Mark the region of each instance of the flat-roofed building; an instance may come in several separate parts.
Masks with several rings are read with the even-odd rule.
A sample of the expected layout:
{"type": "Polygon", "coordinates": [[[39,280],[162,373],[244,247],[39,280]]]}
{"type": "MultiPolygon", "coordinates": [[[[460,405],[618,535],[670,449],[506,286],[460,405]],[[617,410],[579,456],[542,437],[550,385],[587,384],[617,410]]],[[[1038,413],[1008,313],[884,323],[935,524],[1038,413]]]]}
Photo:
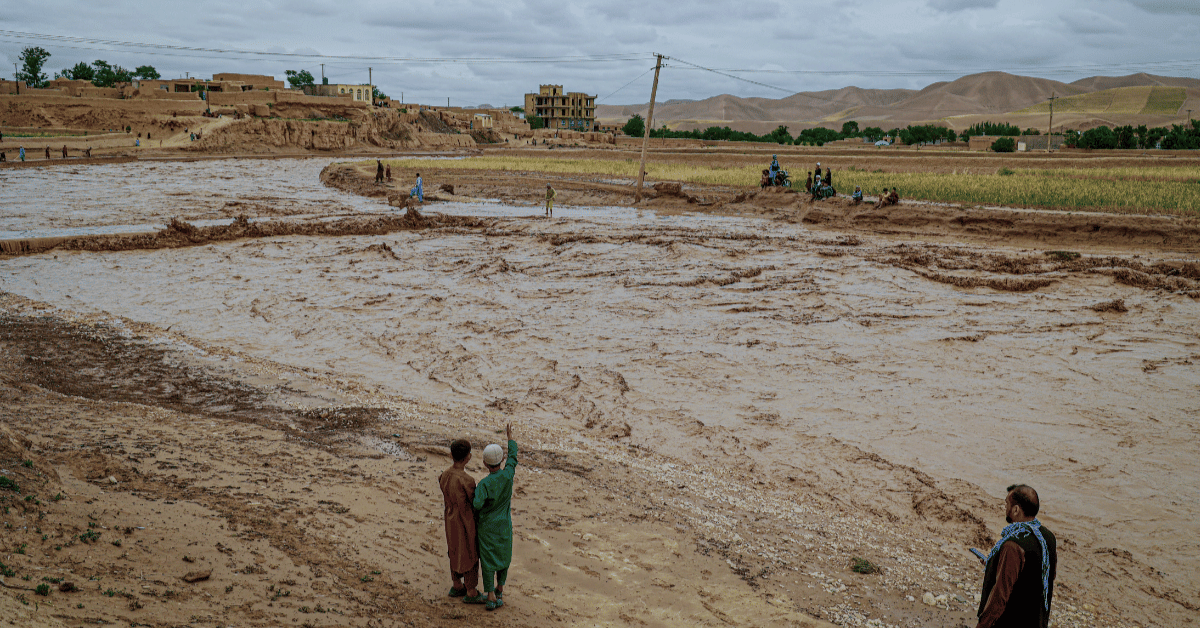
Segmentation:
{"type": "Polygon", "coordinates": [[[536,116],[543,119],[546,128],[560,130],[593,131],[595,126],[595,104],[596,96],[580,92],[565,93],[562,85],[541,85],[538,93],[525,94],[525,108],[526,116],[536,116]]]}

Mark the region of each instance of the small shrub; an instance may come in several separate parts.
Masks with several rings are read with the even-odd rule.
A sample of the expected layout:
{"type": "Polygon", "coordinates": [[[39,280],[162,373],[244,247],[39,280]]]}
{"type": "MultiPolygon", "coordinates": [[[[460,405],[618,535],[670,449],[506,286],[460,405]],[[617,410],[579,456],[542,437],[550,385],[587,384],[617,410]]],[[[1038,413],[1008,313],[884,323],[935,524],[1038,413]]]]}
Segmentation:
{"type": "Polygon", "coordinates": [[[1069,261],[1077,259],[1081,257],[1081,254],[1077,252],[1061,250],[1054,251],[1046,251],[1046,256],[1063,261],[1069,261]]]}
{"type": "Polygon", "coordinates": [[[11,479],[6,476],[0,476],[0,489],[6,489],[20,494],[20,489],[18,483],[11,479]]]}
{"type": "Polygon", "coordinates": [[[1004,167],[999,170],[997,174],[1001,176],[1011,176],[1015,174],[1015,171],[1006,167],[1004,167]]]}
{"type": "Polygon", "coordinates": [[[49,585],[44,583],[38,585],[35,590],[35,594],[43,596],[48,596],[50,591],[49,585]]]}
{"type": "Polygon", "coordinates": [[[999,153],[1008,153],[1015,152],[1016,148],[1016,141],[1011,137],[1001,137],[994,141],[991,147],[991,151],[999,153]]]}
{"type": "Polygon", "coordinates": [[[33,464],[32,460],[26,460],[22,462],[22,465],[27,468],[32,468],[33,464]]]}
{"type": "Polygon", "coordinates": [[[852,571],[862,574],[870,574],[879,573],[881,570],[878,565],[872,563],[866,559],[855,557],[852,562],[852,571]]]}

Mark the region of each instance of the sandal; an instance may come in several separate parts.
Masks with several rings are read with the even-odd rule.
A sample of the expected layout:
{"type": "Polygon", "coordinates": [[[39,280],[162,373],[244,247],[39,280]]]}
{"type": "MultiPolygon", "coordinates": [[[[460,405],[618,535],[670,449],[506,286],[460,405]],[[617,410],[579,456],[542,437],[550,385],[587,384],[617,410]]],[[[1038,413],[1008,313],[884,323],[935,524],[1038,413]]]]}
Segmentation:
{"type": "Polygon", "coordinates": [[[504,605],[503,599],[499,598],[495,601],[488,601],[485,607],[488,611],[496,610],[504,605]]]}
{"type": "Polygon", "coordinates": [[[467,596],[463,598],[462,602],[465,604],[484,604],[488,602],[487,597],[484,593],[480,593],[475,596],[467,596]]]}
{"type": "Polygon", "coordinates": [[[465,596],[467,592],[466,588],[462,589],[458,589],[451,587],[447,595],[452,598],[461,597],[465,596]]]}

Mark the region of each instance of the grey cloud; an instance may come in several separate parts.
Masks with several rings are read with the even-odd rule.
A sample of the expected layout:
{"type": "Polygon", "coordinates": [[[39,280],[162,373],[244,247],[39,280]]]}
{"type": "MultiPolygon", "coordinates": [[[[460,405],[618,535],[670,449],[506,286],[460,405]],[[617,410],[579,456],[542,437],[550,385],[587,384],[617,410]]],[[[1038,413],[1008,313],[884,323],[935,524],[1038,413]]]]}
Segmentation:
{"type": "Polygon", "coordinates": [[[928,6],[933,9],[943,12],[953,12],[971,9],[990,8],[995,8],[998,4],[999,0],[928,0],[928,6]]]}
{"type": "Polygon", "coordinates": [[[1060,20],[1069,28],[1075,32],[1088,35],[1121,33],[1126,29],[1125,25],[1105,15],[1088,10],[1079,10],[1071,12],[1064,12],[1059,15],[1060,20]]]}
{"type": "Polygon", "coordinates": [[[1200,4],[1194,0],[1129,0],[1131,4],[1141,9],[1150,13],[1171,15],[1178,14],[1187,14],[1200,16],[1200,4]]]}

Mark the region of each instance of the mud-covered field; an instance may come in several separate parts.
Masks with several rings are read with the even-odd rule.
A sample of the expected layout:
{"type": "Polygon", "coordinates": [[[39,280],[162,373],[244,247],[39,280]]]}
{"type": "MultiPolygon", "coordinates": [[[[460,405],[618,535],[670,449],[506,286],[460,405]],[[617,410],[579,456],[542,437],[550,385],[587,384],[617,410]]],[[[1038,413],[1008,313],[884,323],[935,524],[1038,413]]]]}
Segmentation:
{"type": "MultiPolygon", "coordinates": [[[[1198,609],[1196,463],[1200,282],[1194,242],[1145,217],[1072,234],[1073,217],[992,209],[994,224],[952,220],[967,209],[909,205],[864,221],[861,210],[833,201],[813,205],[753,190],[698,188],[655,194],[643,209],[628,208],[628,185],[559,176],[559,217],[546,221],[534,202],[547,177],[512,173],[446,174],[432,164],[423,174],[429,194],[451,200],[408,211],[384,204],[409,182],[376,188],[350,168],[330,187],[296,181],[270,193],[284,205],[333,193],[332,203],[371,203],[371,219],[326,212],[321,229],[235,226],[207,231],[178,223],[154,239],[81,240],[68,247],[2,261],[4,425],[15,432],[1,466],[35,491],[44,509],[15,496],[25,553],[2,555],[19,575],[50,573],[108,579],[51,597],[62,620],[168,623],[174,610],[224,623],[364,625],[384,615],[405,623],[804,625],[808,616],[844,625],[959,626],[973,619],[981,570],[965,548],[987,546],[1002,526],[1003,486],[1027,481],[1042,492],[1043,520],[1060,537],[1059,625],[1187,625],[1198,609]],[[444,443],[461,432],[483,446],[510,420],[525,451],[514,504],[518,539],[509,605],[486,617],[448,601],[436,476],[448,463],[444,443]],[[90,522],[105,527],[99,542],[70,543],[90,522]],[[849,569],[854,558],[870,559],[882,572],[864,575],[849,569]],[[1052,234],[1013,233],[1032,224],[1057,225],[1052,234]],[[188,584],[177,579],[203,567],[210,579],[188,584]]],[[[241,202],[236,177],[275,165],[228,162],[231,184],[220,202],[241,202]]]]}

